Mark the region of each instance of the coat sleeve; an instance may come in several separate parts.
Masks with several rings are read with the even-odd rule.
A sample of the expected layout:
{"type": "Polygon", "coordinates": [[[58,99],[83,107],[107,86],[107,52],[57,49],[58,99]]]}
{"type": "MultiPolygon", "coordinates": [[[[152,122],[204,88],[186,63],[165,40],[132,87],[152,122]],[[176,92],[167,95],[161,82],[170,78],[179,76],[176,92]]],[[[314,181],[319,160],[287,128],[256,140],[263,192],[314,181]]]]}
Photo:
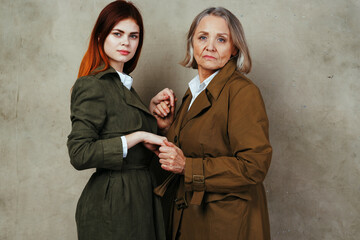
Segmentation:
{"type": "Polygon", "coordinates": [[[230,95],[229,100],[227,127],[227,133],[226,133],[231,150],[232,156],[207,157],[199,158],[186,158],[185,181],[185,190],[190,191],[222,193],[241,192],[247,189],[250,185],[254,185],[263,181],[268,170],[271,161],[272,149],[269,142],[268,131],[268,121],[263,101],[259,90],[255,85],[250,84],[230,95]]]}
{"type": "Polygon", "coordinates": [[[98,79],[90,77],[85,77],[77,80],[73,88],[71,99],[71,113],[72,129],[68,139],[67,143],[71,164],[78,170],[93,168],[121,168],[123,161],[123,149],[121,137],[117,137],[108,139],[100,139],[99,136],[105,123],[107,117],[105,95],[98,79]]]}

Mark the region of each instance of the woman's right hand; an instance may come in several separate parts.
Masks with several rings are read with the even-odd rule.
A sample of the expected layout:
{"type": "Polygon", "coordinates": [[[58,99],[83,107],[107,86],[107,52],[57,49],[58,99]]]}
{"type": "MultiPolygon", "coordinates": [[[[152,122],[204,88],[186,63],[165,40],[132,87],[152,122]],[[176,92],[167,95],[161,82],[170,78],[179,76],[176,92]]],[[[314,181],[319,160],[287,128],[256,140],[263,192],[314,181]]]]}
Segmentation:
{"type": "Polygon", "coordinates": [[[182,150],[174,144],[166,140],[163,145],[159,148],[160,154],[158,154],[159,160],[161,166],[164,170],[172,172],[176,174],[184,174],[186,159],[182,150]]]}

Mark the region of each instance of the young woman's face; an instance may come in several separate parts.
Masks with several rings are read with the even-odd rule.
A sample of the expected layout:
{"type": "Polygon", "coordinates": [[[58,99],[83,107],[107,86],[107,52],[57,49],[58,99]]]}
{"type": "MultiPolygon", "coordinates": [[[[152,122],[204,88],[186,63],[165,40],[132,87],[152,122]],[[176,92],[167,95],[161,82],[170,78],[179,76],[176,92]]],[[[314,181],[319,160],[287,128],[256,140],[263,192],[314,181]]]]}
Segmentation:
{"type": "Polygon", "coordinates": [[[199,23],[195,30],[193,38],[194,57],[198,65],[199,73],[205,73],[209,76],[217,70],[223,67],[229,60],[231,56],[236,54],[237,51],[233,44],[231,37],[230,31],[226,22],[222,17],[214,16],[210,15],[203,18],[199,23]]]}
{"type": "Polygon", "coordinates": [[[110,65],[118,71],[122,72],[123,70],[124,64],[133,58],[136,52],[139,42],[139,36],[140,32],[139,27],[133,19],[129,18],[120,21],[117,23],[106,38],[104,44],[104,49],[105,53],[109,59],[110,65]]]}

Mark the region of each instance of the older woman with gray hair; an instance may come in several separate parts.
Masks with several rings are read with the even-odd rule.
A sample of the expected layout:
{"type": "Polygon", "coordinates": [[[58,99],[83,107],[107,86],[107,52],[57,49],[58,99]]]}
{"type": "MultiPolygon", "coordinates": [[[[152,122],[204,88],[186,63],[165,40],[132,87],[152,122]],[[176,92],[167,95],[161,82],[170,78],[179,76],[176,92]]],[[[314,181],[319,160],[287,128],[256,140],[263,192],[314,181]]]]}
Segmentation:
{"type": "Polygon", "coordinates": [[[270,230],[266,199],[263,182],[270,164],[272,152],[268,135],[268,121],[261,93],[254,83],[245,76],[251,69],[251,60],[241,23],[231,12],[224,8],[208,8],[195,17],[188,33],[187,44],[187,53],[182,65],[198,70],[198,75],[189,82],[189,88],[182,99],[182,103],[175,117],[171,108],[164,102],[157,105],[152,104],[152,112],[158,118],[175,118],[167,133],[168,143],[160,148],[159,161],[161,167],[168,175],[166,180],[154,191],[162,197],[166,220],[169,224],[168,231],[168,239],[205,240],[245,239],[254,240],[270,239],[270,230]]]}

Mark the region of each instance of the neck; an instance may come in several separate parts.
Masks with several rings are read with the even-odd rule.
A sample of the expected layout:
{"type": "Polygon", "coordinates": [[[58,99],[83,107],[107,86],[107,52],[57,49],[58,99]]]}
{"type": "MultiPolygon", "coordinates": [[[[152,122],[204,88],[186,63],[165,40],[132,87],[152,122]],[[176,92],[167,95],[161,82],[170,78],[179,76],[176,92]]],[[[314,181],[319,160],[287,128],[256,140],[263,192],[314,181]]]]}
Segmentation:
{"type": "Polygon", "coordinates": [[[205,80],[215,72],[217,71],[213,70],[207,70],[200,68],[199,67],[198,71],[200,83],[201,83],[205,80]]]}
{"type": "Polygon", "coordinates": [[[112,67],[117,71],[123,73],[123,71],[124,63],[114,63],[110,61],[110,63],[109,63],[111,67],[112,67]]]}

